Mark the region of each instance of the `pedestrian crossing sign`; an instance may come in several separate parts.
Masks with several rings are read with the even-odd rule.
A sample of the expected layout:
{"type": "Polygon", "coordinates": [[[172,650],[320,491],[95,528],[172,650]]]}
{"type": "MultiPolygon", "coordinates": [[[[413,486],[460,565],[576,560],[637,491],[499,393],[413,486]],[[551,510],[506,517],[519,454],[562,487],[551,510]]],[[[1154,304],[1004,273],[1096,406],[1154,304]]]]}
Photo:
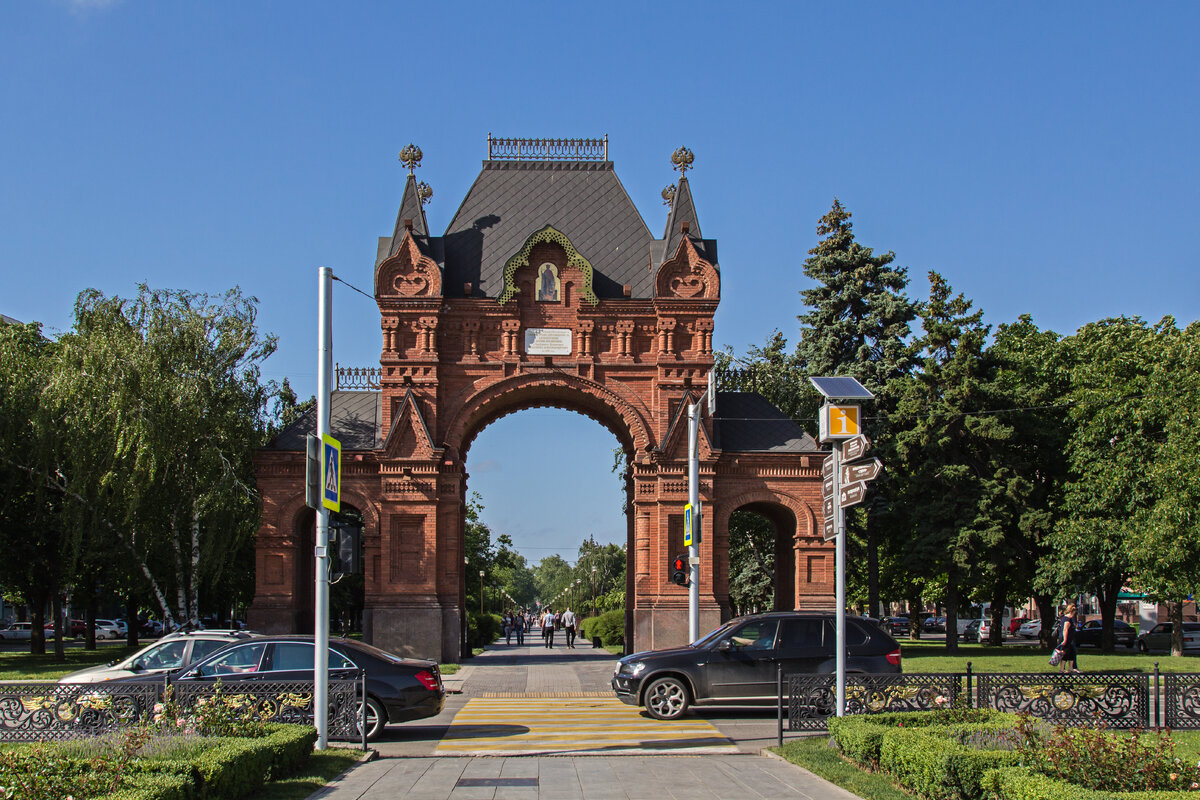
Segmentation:
{"type": "Polygon", "coordinates": [[[322,455],[321,484],[322,506],[334,512],[340,512],[340,487],[341,483],[340,460],[340,442],[328,435],[322,435],[322,455]]]}
{"type": "Polygon", "coordinates": [[[690,502],[684,505],[684,547],[692,547],[694,538],[694,527],[693,508],[690,502]]]}

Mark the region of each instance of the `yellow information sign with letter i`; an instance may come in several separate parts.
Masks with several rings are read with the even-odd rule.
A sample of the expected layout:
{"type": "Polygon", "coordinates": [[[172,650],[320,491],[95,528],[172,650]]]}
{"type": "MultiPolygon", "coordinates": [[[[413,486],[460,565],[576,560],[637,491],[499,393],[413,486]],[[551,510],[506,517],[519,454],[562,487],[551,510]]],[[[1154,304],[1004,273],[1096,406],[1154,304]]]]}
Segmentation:
{"type": "Polygon", "coordinates": [[[694,520],[692,503],[687,503],[684,507],[684,547],[691,547],[694,541],[693,534],[694,520]]]}
{"type": "Polygon", "coordinates": [[[340,442],[328,435],[322,435],[321,494],[323,507],[334,512],[340,512],[340,486],[341,482],[340,461],[340,442]]]}

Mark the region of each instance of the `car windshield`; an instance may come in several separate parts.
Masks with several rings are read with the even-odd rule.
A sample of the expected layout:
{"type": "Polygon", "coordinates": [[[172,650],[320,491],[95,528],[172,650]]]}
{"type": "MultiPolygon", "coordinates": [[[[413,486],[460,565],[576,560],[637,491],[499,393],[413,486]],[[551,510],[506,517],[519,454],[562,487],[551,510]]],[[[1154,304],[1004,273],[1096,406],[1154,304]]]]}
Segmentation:
{"type": "Polygon", "coordinates": [[[703,647],[716,641],[730,632],[739,622],[735,621],[731,621],[691,643],[689,647],[703,647]]]}

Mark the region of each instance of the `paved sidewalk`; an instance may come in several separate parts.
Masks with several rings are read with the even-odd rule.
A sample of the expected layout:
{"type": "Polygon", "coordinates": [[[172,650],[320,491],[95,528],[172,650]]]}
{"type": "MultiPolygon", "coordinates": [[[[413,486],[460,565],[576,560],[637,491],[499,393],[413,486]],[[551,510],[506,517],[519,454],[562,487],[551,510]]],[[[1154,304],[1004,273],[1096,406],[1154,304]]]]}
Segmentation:
{"type": "Polygon", "coordinates": [[[860,798],[801,769],[777,759],[748,755],[677,757],[651,756],[627,757],[383,758],[360,765],[312,796],[308,800],[543,800],[769,800],[856,800],[860,798]]]}

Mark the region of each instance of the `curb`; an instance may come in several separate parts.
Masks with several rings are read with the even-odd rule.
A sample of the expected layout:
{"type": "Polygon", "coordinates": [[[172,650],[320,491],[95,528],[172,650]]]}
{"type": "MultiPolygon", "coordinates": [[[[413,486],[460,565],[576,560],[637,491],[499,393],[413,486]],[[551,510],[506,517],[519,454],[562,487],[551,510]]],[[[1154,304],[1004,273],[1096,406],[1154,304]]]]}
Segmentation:
{"type": "Polygon", "coordinates": [[[365,752],[362,752],[356,761],[336,776],[327,781],[325,785],[315,791],[306,798],[306,800],[317,800],[315,799],[329,796],[328,790],[331,785],[343,779],[352,771],[363,764],[376,760],[379,756],[378,750],[373,749],[369,749],[365,752]]]}

